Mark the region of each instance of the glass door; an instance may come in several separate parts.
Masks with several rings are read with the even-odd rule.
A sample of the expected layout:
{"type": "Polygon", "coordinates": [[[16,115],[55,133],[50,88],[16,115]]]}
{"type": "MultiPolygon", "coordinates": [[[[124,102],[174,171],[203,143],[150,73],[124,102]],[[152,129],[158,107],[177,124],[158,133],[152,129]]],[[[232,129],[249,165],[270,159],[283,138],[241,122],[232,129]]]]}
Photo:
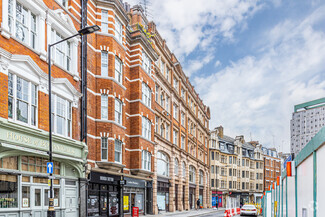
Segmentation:
{"type": "Polygon", "coordinates": [[[44,196],[43,189],[45,187],[31,186],[31,199],[30,203],[32,211],[32,216],[35,217],[40,217],[45,216],[46,213],[45,212],[46,210],[44,206],[44,202],[43,200],[44,196]]]}

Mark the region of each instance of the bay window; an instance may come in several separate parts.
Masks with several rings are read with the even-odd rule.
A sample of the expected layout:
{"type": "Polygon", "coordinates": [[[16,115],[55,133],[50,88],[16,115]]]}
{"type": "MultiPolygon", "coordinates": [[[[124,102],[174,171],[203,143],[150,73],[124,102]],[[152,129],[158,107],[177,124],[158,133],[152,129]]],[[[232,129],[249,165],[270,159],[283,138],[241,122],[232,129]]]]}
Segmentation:
{"type": "Polygon", "coordinates": [[[142,85],[142,99],[143,103],[149,107],[151,107],[151,99],[152,93],[151,95],[151,90],[148,85],[143,82],[142,85]]]}
{"type": "Polygon", "coordinates": [[[13,35],[19,40],[25,43],[31,47],[35,49],[36,48],[37,34],[37,17],[29,10],[21,4],[15,0],[8,0],[8,16],[9,14],[8,22],[9,30],[12,35],[13,35]]]}
{"type": "Polygon", "coordinates": [[[151,153],[145,150],[143,150],[142,153],[142,169],[144,170],[151,171],[151,153]]]}
{"type": "Polygon", "coordinates": [[[101,32],[106,33],[108,33],[108,11],[106,10],[102,10],[101,13],[102,11],[101,16],[101,32]]]}
{"type": "Polygon", "coordinates": [[[115,17],[115,36],[117,40],[121,43],[122,43],[122,28],[123,30],[121,22],[119,21],[117,17],[115,17]]]}
{"type": "Polygon", "coordinates": [[[71,102],[57,95],[53,94],[52,95],[52,126],[54,130],[54,132],[58,134],[63,136],[70,137],[72,136],[71,131],[72,133],[72,123],[71,125],[72,119],[72,109],[71,102]]]}
{"type": "Polygon", "coordinates": [[[118,140],[115,140],[115,162],[118,163],[122,163],[122,141],[118,140]]]}
{"type": "Polygon", "coordinates": [[[12,119],[34,126],[36,126],[37,120],[37,101],[38,95],[37,86],[34,84],[16,75],[9,72],[8,75],[8,117],[12,119]]]}
{"type": "Polygon", "coordinates": [[[150,120],[143,116],[142,119],[142,136],[147,139],[150,140],[151,140],[151,122],[150,120]]]}
{"type": "Polygon", "coordinates": [[[119,99],[115,99],[115,122],[119,123],[117,124],[122,124],[122,103],[119,99]]]}

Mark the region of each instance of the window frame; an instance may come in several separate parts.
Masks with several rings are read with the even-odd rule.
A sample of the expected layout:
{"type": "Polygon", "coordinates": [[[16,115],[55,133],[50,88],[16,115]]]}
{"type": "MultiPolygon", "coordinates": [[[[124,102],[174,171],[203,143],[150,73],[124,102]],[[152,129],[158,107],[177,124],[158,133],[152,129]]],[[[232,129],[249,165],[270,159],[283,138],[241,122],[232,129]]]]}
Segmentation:
{"type": "Polygon", "coordinates": [[[151,171],[151,156],[152,156],[150,152],[146,150],[142,150],[142,169],[147,171],[151,171]]]}
{"type": "Polygon", "coordinates": [[[108,120],[108,95],[106,94],[101,94],[101,119],[104,120],[108,120]],[[105,115],[107,116],[104,116],[105,115]]]}
{"type": "Polygon", "coordinates": [[[114,33],[116,35],[114,35],[118,42],[122,43],[123,41],[123,25],[121,21],[119,20],[117,16],[115,16],[114,33]]]}
{"type": "Polygon", "coordinates": [[[108,33],[108,11],[103,9],[101,11],[101,32],[106,33],[108,33]]]}
{"type": "Polygon", "coordinates": [[[152,102],[151,104],[152,100],[152,92],[149,86],[144,82],[142,82],[142,100],[143,104],[144,104],[149,107],[151,108],[152,102]]]}
{"type": "Polygon", "coordinates": [[[108,52],[106,51],[101,51],[101,76],[106,77],[108,77],[108,52]]]}
{"type": "Polygon", "coordinates": [[[108,159],[108,138],[106,137],[101,137],[101,161],[107,161],[108,159]],[[104,158],[103,157],[103,150],[106,150],[106,159],[104,158]],[[103,145],[107,145],[105,146],[103,148],[103,145]]]}
{"type": "MultiPolygon", "coordinates": [[[[54,134],[70,138],[72,138],[72,103],[68,100],[65,98],[60,96],[60,95],[52,93],[52,120],[53,132],[54,134]],[[57,127],[57,113],[58,97],[61,101],[62,99],[65,103],[65,107],[68,103],[68,110],[66,107],[65,113],[65,114],[70,115],[70,126],[69,129],[66,125],[66,129],[63,135],[59,133],[58,134],[57,127]],[[70,136],[66,135],[69,133],[67,132],[70,132],[70,136]],[[70,129],[69,130],[69,131],[66,130],[70,129]]],[[[64,117],[67,122],[66,124],[68,124],[69,123],[69,119],[68,117],[64,117]]],[[[58,116],[62,117],[64,116],[60,115],[58,116]]]]}
{"type": "Polygon", "coordinates": [[[142,116],[142,137],[147,138],[145,139],[151,140],[151,121],[147,118],[144,116],[142,116]]]}
{"type": "Polygon", "coordinates": [[[117,163],[122,164],[123,160],[123,142],[117,139],[115,139],[114,144],[114,162],[117,163]],[[118,160],[120,161],[116,160],[117,153],[118,155],[120,160],[118,160]],[[117,145],[120,145],[120,151],[118,148],[117,150],[117,145]]]}
{"type": "Polygon", "coordinates": [[[121,59],[117,56],[115,56],[115,80],[120,84],[124,83],[123,82],[123,63],[121,59]],[[120,63],[119,64],[119,65],[116,64],[120,63]]]}

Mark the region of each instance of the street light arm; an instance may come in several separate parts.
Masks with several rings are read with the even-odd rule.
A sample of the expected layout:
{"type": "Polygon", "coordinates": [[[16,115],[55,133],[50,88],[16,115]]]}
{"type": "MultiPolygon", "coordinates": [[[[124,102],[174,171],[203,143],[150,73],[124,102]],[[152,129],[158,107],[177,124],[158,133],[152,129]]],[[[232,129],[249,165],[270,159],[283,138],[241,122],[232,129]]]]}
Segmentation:
{"type": "Polygon", "coordinates": [[[68,40],[72,38],[80,35],[80,33],[78,33],[76,34],[71,36],[67,38],[61,40],[52,44],[47,45],[50,47],[51,47],[56,45],[64,41],[68,40]]]}

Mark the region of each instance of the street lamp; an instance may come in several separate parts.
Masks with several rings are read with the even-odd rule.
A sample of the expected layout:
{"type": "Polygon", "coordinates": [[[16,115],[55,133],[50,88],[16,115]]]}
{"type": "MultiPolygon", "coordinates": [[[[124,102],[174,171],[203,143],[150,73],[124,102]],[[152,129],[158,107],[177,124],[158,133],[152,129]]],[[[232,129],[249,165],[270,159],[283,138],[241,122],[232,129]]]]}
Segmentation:
{"type": "MultiPolygon", "coordinates": [[[[93,33],[101,29],[98,25],[92,25],[94,26],[89,26],[79,30],[78,33],[69,37],[48,45],[48,76],[49,96],[49,159],[50,165],[52,162],[52,120],[51,89],[51,47],[77,36],[81,36],[93,33]]],[[[54,203],[53,192],[53,177],[52,179],[53,171],[53,163],[50,167],[50,195],[48,211],[47,217],[55,217],[54,203]]]]}

